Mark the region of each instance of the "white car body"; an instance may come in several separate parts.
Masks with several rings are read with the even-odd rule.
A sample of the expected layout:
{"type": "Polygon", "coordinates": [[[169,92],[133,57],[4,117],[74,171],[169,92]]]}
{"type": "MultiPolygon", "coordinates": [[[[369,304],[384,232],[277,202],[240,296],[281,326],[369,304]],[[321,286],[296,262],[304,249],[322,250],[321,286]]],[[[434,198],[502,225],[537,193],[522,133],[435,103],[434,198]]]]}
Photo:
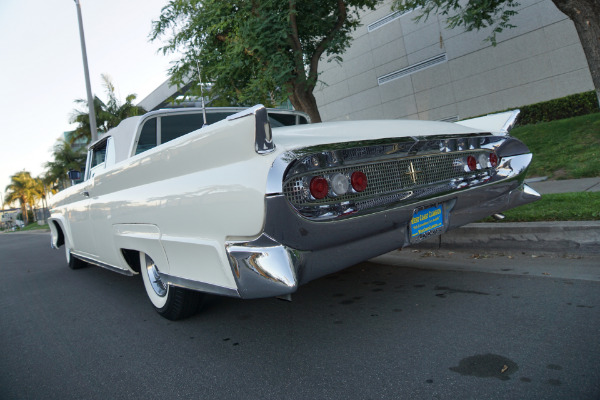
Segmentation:
{"type": "MultiPolygon", "coordinates": [[[[160,118],[191,113],[201,115],[202,111],[177,110],[161,111],[127,119],[90,147],[84,181],[59,193],[52,198],[50,223],[53,247],[65,246],[68,260],[74,258],[128,275],[147,271],[146,288],[154,306],[160,311],[169,305],[163,290],[152,292],[148,285],[154,279],[159,288],[175,288],[248,298],[284,295],[294,292],[300,284],[374,256],[415,242],[403,234],[416,207],[431,204],[444,204],[445,224],[437,233],[536,199],[540,196],[522,183],[531,155],[523,144],[505,135],[507,118],[492,117],[486,134],[479,119],[473,127],[452,123],[416,121],[360,121],[297,125],[273,128],[272,135],[264,107],[257,106],[139,153],[135,155],[144,124],[152,118],[157,121],[157,144],[166,133],[160,118]],[[479,174],[486,179],[471,179],[469,186],[440,196],[416,195],[419,190],[411,190],[409,196],[416,196],[413,202],[394,200],[389,204],[376,204],[378,198],[371,196],[372,210],[361,211],[346,201],[344,215],[331,216],[337,205],[317,204],[304,215],[284,195],[290,169],[308,150],[339,146],[350,149],[369,143],[360,150],[380,151],[384,143],[423,143],[431,137],[441,144],[450,143],[445,151],[460,155],[460,138],[491,142],[488,147],[471,149],[486,156],[500,148],[513,148],[506,155],[498,154],[504,163],[495,168],[483,167],[479,174]],[[355,234],[358,221],[371,221],[387,227],[355,234]],[[456,205],[472,195],[474,212],[456,211],[456,205]],[[325,267],[315,260],[317,255],[336,260],[325,267]],[[335,235],[339,226],[340,240],[331,240],[335,235]],[[303,235],[307,236],[307,245],[302,244],[303,235]],[[362,251],[347,251],[351,246],[362,251]]],[[[399,173],[412,177],[416,186],[419,171],[399,173]]],[[[423,157],[437,156],[436,150],[427,149],[423,157]]]]}

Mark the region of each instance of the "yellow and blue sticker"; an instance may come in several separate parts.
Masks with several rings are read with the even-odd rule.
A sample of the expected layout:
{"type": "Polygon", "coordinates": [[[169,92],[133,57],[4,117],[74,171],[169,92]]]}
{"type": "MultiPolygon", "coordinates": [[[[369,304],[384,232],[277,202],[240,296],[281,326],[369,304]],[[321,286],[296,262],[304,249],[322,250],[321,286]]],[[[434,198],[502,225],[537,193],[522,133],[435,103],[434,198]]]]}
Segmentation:
{"type": "Polygon", "coordinates": [[[414,213],[411,222],[411,235],[413,238],[438,228],[443,227],[443,209],[441,203],[440,205],[429,207],[414,213]]]}

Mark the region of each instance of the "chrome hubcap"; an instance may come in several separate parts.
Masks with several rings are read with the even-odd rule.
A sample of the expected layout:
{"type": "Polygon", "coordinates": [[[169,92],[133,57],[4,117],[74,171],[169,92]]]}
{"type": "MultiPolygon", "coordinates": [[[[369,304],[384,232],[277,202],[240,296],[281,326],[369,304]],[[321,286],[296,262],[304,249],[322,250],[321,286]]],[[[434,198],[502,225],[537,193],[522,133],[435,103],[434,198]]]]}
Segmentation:
{"type": "Polygon", "coordinates": [[[146,263],[147,275],[149,279],[151,286],[156,294],[161,297],[165,296],[167,292],[167,287],[160,277],[158,269],[153,261],[146,255],[146,263]]]}

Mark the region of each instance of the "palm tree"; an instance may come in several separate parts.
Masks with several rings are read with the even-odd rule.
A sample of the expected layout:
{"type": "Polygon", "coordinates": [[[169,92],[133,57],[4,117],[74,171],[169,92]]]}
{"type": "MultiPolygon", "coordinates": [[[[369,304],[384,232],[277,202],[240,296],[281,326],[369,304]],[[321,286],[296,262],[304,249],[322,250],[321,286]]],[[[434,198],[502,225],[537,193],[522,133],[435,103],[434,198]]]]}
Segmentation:
{"type": "MultiPolygon", "coordinates": [[[[74,131],[68,132],[69,136],[68,135],[69,144],[73,145],[75,142],[82,141],[87,145],[91,140],[91,131],[89,117],[89,111],[86,109],[74,109],[69,122],[78,124],[74,131]]],[[[103,132],[100,127],[104,125],[104,123],[101,118],[103,117],[103,110],[106,106],[98,97],[94,96],[94,106],[96,117],[98,132],[103,132]]],[[[74,102],[87,108],[87,101],[82,99],[78,99],[74,102]]]]}
{"type": "MultiPolygon", "coordinates": [[[[97,129],[99,133],[105,132],[117,126],[122,120],[132,116],[144,114],[146,110],[132,103],[138,97],[134,94],[127,95],[123,104],[117,98],[114,85],[109,75],[101,74],[108,99],[106,103],[101,100],[97,97],[94,98],[94,108],[96,113],[97,129]]],[[[85,139],[87,144],[91,139],[91,134],[88,110],[75,109],[71,117],[71,123],[78,123],[77,127],[71,134],[69,139],[70,145],[80,139],[85,139]]],[[[87,108],[87,100],[79,99],[74,102],[83,105],[87,108]]]]}
{"type": "Polygon", "coordinates": [[[53,161],[45,163],[46,173],[44,180],[48,185],[51,191],[61,190],[69,186],[70,186],[70,181],[67,177],[67,172],[70,170],[78,170],[80,171],[85,163],[86,155],[84,149],[76,150],[67,141],[60,139],[55,145],[53,151],[53,161]]]}
{"type": "Polygon", "coordinates": [[[25,224],[29,223],[27,208],[28,205],[34,205],[37,194],[37,190],[35,180],[28,171],[22,171],[11,176],[11,183],[6,187],[5,191],[7,192],[4,200],[5,204],[9,204],[18,201],[20,205],[25,224]]]}
{"type": "Polygon", "coordinates": [[[45,220],[46,197],[46,187],[41,176],[37,176],[39,177],[32,178],[32,201],[30,204],[34,217],[34,219],[38,220],[36,213],[34,211],[34,207],[40,200],[42,204],[42,218],[45,220]]]}

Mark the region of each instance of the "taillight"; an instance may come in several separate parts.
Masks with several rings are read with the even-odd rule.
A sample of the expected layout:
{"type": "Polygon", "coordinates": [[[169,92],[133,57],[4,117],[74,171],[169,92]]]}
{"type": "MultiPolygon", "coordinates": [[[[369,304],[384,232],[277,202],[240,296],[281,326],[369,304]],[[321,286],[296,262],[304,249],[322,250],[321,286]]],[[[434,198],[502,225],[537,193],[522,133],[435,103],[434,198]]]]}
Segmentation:
{"type": "Polygon", "coordinates": [[[326,179],[320,176],[316,176],[318,177],[313,177],[310,183],[310,192],[312,196],[316,199],[322,199],[326,197],[329,191],[329,186],[326,179]]]}
{"type": "Polygon", "coordinates": [[[366,175],[362,172],[360,171],[356,171],[352,173],[351,178],[351,184],[353,188],[356,192],[360,192],[364,191],[367,187],[367,183],[368,184],[366,175]]]}
{"type": "Polygon", "coordinates": [[[350,183],[347,175],[340,173],[336,173],[329,177],[332,191],[335,196],[341,196],[347,194],[349,187],[350,183]]]}
{"type": "Polygon", "coordinates": [[[489,158],[490,164],[492,168],[494,168],[498,166],[499,159],[496,153],[490,153],[489,158]]]}
{"type": "Polygon", "coordinates": [[[467,165],[470,171],[475,171],[477,168],[477,161],[475,157],[473,156],[468,156],[467,159],[467,165]]]}

